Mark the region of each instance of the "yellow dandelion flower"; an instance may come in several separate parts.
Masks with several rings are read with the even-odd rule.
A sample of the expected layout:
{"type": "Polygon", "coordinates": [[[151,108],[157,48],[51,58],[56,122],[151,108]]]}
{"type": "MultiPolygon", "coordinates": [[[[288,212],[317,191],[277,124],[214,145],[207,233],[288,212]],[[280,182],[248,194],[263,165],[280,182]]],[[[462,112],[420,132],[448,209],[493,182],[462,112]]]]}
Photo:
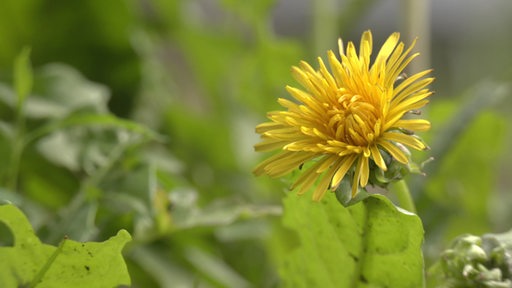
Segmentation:
{"type": "Polygon", "coordinates": [[[371,58],[373,44],[371,31],[365,31],[362,36],[358,56],[354,44],[349,42],[345,51],[341,39],[339,41],[339,60],[331,50],[327,52],[330,72],[320,57],[318,59],[319,69],[315,70],[308,63],[301,61],[299,66],[291,68],[294,78],[302,85],[303,89],[287,86],[286,89],[296,101],[279,98],[277,102],[287,110],[269,112],[267,116],[271,121],[256,126],[256,132],[261,134],[262,141],[254,146],[256,151],[280,150],[279,153],[265,160],[253,170],[256,175],[266,174],[272,177],[284,176],[310,160],[312,165],[303,171],[293,184],[291,189],[299,188],[298,193],[303,194],[318,180],[313,196],[313,200],[320,200],[327,191],[337,189],[344,177],[348,174],[353,175],[351,196],[355,197],[359,186],[364,187],[369,183],[370,166],[383,171],[387,169],[384,153],[403,164],[407,164],[409,160],[407,153],[399,147],[407,146],[419,150],[425,149],[426,145],[417,136],[413,135],[413,131],[424,131],[430,129],[430,122],[423,119],[404,119],[405,114],[423,107],[432,93],[427,87],[434,78],[423,78],[432,71],[426,70],[406,78],[401,83],[396,82],[405,68],[419,53],[409,55],[414,43],[404,51],[405,45],[399,41],[399,33],[393,33],[385,42],[371,64],[371,58]]]}

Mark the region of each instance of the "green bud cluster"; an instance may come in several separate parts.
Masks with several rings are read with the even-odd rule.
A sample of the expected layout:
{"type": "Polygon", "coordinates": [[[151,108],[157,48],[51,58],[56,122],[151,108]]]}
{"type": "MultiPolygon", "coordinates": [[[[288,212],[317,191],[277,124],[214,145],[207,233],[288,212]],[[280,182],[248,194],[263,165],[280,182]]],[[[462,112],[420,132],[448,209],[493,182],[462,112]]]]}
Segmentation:
{"type": "Polygon", "coordinates": [[[481,237],[470,235],[464,235],[460,236],[452,243],[451,247],[442,253],[438,268],[441,270],[442,277],[440,287],[452,288],[459,287],[512,288],[512,231],[502,234],[487,234],[481,237]]]}
{"type": "MultiPolygon", "coordinates": [[[[407,147],[399,143],[394,143],[404,154],[408,159],[408,163],[406,164],[401,163],[393,158],[387,151],[381,149],[380,152],[383,158],[387,168],[385,171],[378,167],[374,162],[370,162],[370,171],[368,183],[372,186],[380,187],[386,189],[387,189],[390,184],[403,179],[409,174],[424,174],[421,169],[422,169],[423,165],[431,161],[433,159],[429,159],[423,163],[419,164],[412,161],[410,152],[407,147]]],[[[353,168],[346,174],[349,176],[344,178],[339,186],[335,191],[338,201],[345,207],[353,205],[363,200],[370,195],[366,189],[366,187],[358,187],[358,191],[355,197],[352,197],[351,193],[352,181],[354,170],[353,168]]]]}
{"type": "Polygon", "coordinates": [[[408,163],[406,164],[401,163],[394,159],[385,151],[381,149],[381,154],[387,166],[387,170],[385,171],[379,168],[373,163],[370,164],[370,177],[369,182],[370,184],[384,188],[387,188],[388,184],[395,182],[402,179],[407,175],[411,173],[424,175],[422,168],[424,165],[433,160],[432,158],[427,159],[426,161],[420,164],[415,163],[411,158],[411,154],[407,147],[398,143],[394,144],[406,155],[408,159],[408,163]]]}
{"type": "Polygon", "coordinates": [[[373,163],[372,163],[370,171],[370,178],[369,182],[374,185],[384,188],[388,187],[388,184],[402,179],[411,172],[411,165],[417,166],[411,160],[411,155],[409,151],[405,146],[401,145],[397,145],[400,149],[406,155],[409,160],[409,164],[404,164],[399,162],[394,159],[385,151],[381,150],[381,154],[386,164],[388,169],[385,171],[379,168],[373,163]]]}

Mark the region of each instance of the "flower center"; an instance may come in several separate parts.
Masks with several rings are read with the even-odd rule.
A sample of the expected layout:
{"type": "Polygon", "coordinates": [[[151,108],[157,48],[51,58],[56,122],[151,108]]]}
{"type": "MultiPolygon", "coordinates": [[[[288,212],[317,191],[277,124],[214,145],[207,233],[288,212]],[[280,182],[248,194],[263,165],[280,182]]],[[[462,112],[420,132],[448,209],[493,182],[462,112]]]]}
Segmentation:
{"type": "Polygon", "coordinates": [[[350,145],[366,147],[373,142],[376,137],[380,134],[380,125],[381,121],[379,116],[378,109],[372,104],[364,100],[361,95],[343,94],[338,99],[338,104],[328,111],[328,115],[330,116],[329,127],[335,139],[350,145]]]}

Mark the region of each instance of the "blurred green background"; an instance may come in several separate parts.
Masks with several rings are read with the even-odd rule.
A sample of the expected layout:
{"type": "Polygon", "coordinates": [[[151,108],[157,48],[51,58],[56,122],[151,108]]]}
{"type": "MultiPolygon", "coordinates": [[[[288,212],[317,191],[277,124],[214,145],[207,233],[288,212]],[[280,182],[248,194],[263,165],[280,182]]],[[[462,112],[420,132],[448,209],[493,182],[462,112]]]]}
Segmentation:
{"type": "Polygon", "coordinates": [[[436,80],[431,89],[436,91],[423,115],[433,123],[433,129],[423,135],[432,149],[414,156],[421,162],[431,156],[436,159],[425,166],[426,177],[412,175],[409,180],[425,230],[425,255],[428,266],[452,238],[462,233],[502,232],[512,228],[512,183],[511,122],[512,39],[510,35],[512,2],[505,0],[480,1],[452,0],[412,1],[330,0],[314,1],[274,0],[180,0],[84,1],[2,0],[0,8],[0,199],[16,203],[26,212],[42,240],[55,245],[65,234],[76,240],[104,240],[123,228],[128,229],[135,240],[124,250],[134,287],[279,287],[278,256],[297,243],[280,227],[281,199],[286,191],[286,180],[255,179],[250,171],[263,156],[253,152],[252,145],[259,141],[253,127],[265,120],[265,112],[279,108],[276,98],[287,97],[283,86],[294,83],[289,68],[303,59],[311,62],[335,47],[338,36],[357,43],[363,30],[372,29],[377,46],[392,32],[399,31],[407,45],[419,36],[415,51],[421,52],[410,72],[433,67],[436,80]],[[30,47],[35,83],[24,108],[22,122],[17,115],[13,87],[13,62],[24,47],[30,47]]]}

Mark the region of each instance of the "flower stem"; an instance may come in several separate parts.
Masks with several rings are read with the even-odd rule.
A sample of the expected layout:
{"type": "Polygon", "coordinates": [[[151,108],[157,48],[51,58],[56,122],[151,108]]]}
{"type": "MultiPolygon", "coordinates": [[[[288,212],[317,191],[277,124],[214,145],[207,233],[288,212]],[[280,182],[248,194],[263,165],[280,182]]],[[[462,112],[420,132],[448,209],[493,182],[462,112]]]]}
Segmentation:
{"type": "Polygon", "coordinates": [[[332,45],[336,43],[336,39],[338,36],[338,15],[336,7],[336,0],[318,0],[310,2],[312,6],[313,20],[312,24],[313,26],[313,46],[314,55],[319,55],[329,49],[332,45]]]}
{"type": "Polygon", "coordinates": [[[408,187],[406,182],[403,179],[398,181],[394,184],[391,187],[392,192],[394,192],[398,200],[399,205],[400,207],[409,211],[413,213],[416,213],[416,208],[408,187]]]}
{"type": "Polygon", "coordinates": [[[401,30],[405,32],[404,38],[409,44],[418,37],[420,37],[416,46],[416,50],[421,52],[422,57],[412,62],[409,68],[409,73],[417,73],[426,69],[430,66],[430,33],[431,35],[430,26],[430,13],[431,9],[429,0],[417,0],[413,1],[407,0],[402,0],[402,17],[403,21],[401,30]]]}

